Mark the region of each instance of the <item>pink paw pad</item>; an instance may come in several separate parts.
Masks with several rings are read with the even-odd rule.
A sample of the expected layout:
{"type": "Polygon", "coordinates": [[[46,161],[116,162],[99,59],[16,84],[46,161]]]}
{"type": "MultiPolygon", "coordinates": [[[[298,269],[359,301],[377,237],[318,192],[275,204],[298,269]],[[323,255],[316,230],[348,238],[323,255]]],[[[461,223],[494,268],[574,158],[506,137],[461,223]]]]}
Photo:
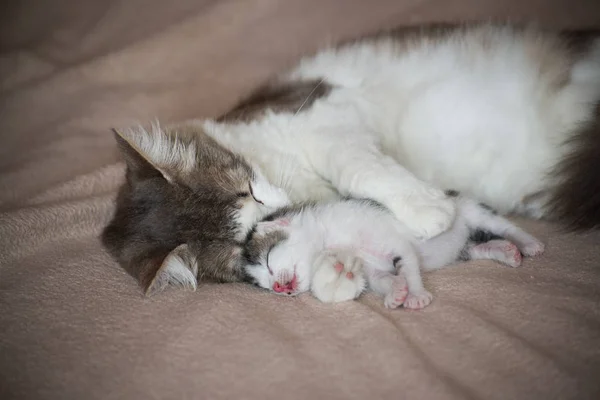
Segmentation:
{"type": "Polygon", "coordinates": [[[515,244],[511,243],[505,245],[503,249],[507,254],[512,254],[516,261],[517,257],[520,261],[521,256],[520,252],[518,248],[515,244]]]}
{"type": "Polygon", "coordinates": [[[408,295],[404,303],[404,307],[408,309],[417,310],[421,309],[425,307],[431,303],[433,297],[430,293],[425,291],[425,292],[416,295],[412,294],[408,295]]]}
{"type": "Polygon", "coordinates": [[[394,295],[394,300],[400,304],[402,304],[406,299],[408,295],[408,291],[406,289],[405,291],[396,293],[394,295]]]}
{"type": "Polygon", "coordinates": [[[339,273],[343,272],[344,266],[342,263],[338,262],[334,265],[334,266],[335,271],[339,273]]]}
{"type": "Polygon", "coordinates": [[[520,265],[522,261],[522,257],[521,253],[516,245],[512,243],[510,243],[505,246],[504,245],[503,251],[505,254],[512,262],[511,265],[516,266],[520,265]]]}
{"type": "Polygon", "coordinates": [[[513,258],[516,263],[521,263],[522,259],[522,256],[520,252],[517,252],[515,253],[513,258]]]}
{"type": "Polygon", "coordinates": [[[347,272],[346,275],[347,278],[351,280],[354,278],[354,274],[351,272],[347,272]]]}
{"type": "Polygon", "coordinates": [[[384,305],[388,308],[397,308],[403,305],[406,300],[408,296],[408,287],[405,280],[395,281],[392,286],[392,291],[385,297],[384,301],[384,305]]]}

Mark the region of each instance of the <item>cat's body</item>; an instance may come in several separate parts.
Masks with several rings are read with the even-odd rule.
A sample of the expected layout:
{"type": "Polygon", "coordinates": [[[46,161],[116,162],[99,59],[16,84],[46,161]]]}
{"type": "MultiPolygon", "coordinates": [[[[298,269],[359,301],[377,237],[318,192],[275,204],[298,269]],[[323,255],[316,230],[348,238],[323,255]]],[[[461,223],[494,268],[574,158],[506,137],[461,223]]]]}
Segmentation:
{"type": "Polygon", "coordinates": [[[425,290],[421,281],[420,270],[434,270],[450,265],[460,260],[479,259],[492,259],[514,267],[521,264],[521,254],[531,256],[543,253],[543,244],[488,208],[466,198],[456,197],[455,202],[457,213],[455,221],[448,230],[434,238],[424,241],[419,240],[385,208],[371,201],[353,199],[285,208],[259,222],[249,236],[245,251],[248,264],[245,268],[249,280],[259,286],[281,294],[294,295],[310,290],[319,299],[328,303],[354,299],[363,291],[366,282],[375,291],[385,296],[385,304],[389,307],[396,307],[404,303],[407,308],[422,308],[431,302],[432,295],[425,290]],[[475,238],[482,232],[502,238],[478,243],[475,238]]]}
{"type": "MultiPolygon", "coordinates": [[[[600,227],[599,132],[594,113],[600,98],[600,39],[589,43],[583,50],[570,47],[559,35],[527,29],[481,25],[431,33],[412,33],[399,37],[382,36],[323,51],[302,61],[297,68],[281,76],[217,120],[194,121],[168,127],[161,134],[137,128],[122,134],[154,165],[152,159],[166,153],[179,162],[188,156],[175,143],[178,130],[195,131],[199,137],[209,136],[227,152],[240,156],[249,166],[259,168],[270,183],[283,188],[294,202],[331,200],[344,196],[373,199],[387,207],[417,237],[432,238],[452,225],[456,204],[440,188],[452,187],[473,198],[486,203],[503,213],[515,212],[535,217],[557,217],[580,228],[600,227]],[[146,139],[157,144],[149,151],[138,144],[146,139]]],[[[261,215],[251,210],[222,217],[223,230],[235,226],[236,232],[246,232],[261,215]]],[[[131,234],[113,235],[105,243],[115,255],[128,247],[131,234]]],[[[186,162],[191,172],[201,176],[212,173],[186,162]]],[[[215,193],[228,192],[221,187],[212,186],[215,193]]],[[[118,223],[130,226],[125,215],[118,223]]],[[[204,216],[212,222],[214,213],[204,216]]]]}
{"type": "Polygon", "coordinates": [[[417,35],[407,38],[382,37],[324,51],[302,61],[299,66],[281,78],[280,85],[295,81],[314,82],[315,91],[325,84],[331,88],[307,108],[261,116],[254,119],[216,124],[209,121],[201,127],[215,139],[259,165],[270,181],[286,190],[294,201],[314,200],[349,194],[372,198],[388,206],[399,216],[403,214],[381,189],[385,180],[388,187],[401,186],[395,194],[404,199],[414,194],[414,201],[401,201],[411,212],[402,218],[413,230],[426,236],[439,230],[431,220],[438,214],[427,208],[428,217],[418,218],[420,206],[430,206],[445,215],[440,188],[451,187],[490,205],[502,213],[529,212],[538,218],[547,213],[543,203],[534,201],[545,192],[549,196],[557,178],[551,171],[570,149],[562,144],[582,126],[593,120],[596,106],[600,100],[600,40],[595,41],[588,55],[574,55],[559,37],[537,31],[486,26],[452,31],[446,35],[417,35]],[[365,181],[377,175],[377,184],[370,187],[365,181]],[[389,166],[398,163],[407,170],[400,172],[389,166]],[[419,181],[406,177],[409,170],[419,181]],[[426,193],[433,188],[436,194],[426,193]]]}

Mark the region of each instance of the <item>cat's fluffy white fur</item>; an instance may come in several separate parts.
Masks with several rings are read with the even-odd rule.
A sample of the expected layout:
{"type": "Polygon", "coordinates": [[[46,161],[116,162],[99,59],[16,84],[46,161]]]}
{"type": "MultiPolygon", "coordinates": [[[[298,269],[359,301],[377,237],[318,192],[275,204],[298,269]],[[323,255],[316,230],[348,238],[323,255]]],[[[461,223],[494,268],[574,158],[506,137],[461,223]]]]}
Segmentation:
{"type": "Polygon", "coordinates": [[[299,113],[267,113],[261,118],[248,122],[196,121],[206,132],[226,147],[239,153],[262,170],[269,181],[284,188],[293,201],[334,199],[338,194],[372,198],[385,205],[420,238],[433,237],[449,227],[455,215],[453,202],[445,197],[441,189],[453,188],[490,205],[503,213],[515,211],[539,217],[544,215],[544,193],[556,183],[549,173],[569,148],[561,144],[581,125],[593,119],[593,106],[600,98],[600,39],[596,41],[585,55],[574,60],[558,37],[531,29],[517,29],[487,25],[467,28],[434,38],[416,36],[409,40],[381,38],[326,50],[304,60],[283,79],[321,79],[334,86],[330,94],[299,113]]]}
{"type": "Polygon", "coordinates": [[[310,290],[319,299],[325,302],[336,302],[354,299],[364,290],[366,282],[375,291],[383,295],[386,306],[393,308],[403,305],[407,308],[418,309],[428,305],[433,296],[422,285],[420,270],[438,269],[451,264],[460,259],[493,259],[514,267],[521,265],[521,254],[528,256],[540,254],[545,249],[543,244],[504,218],[471,200],[461,197],[451,200],[456,204],[457,216],[449,230],[432,239],[420,242],[387,210],[370,201],[346,200],[279,211],[269,220],[258,223],[248,245],[261,249],[245,270],[258,286],[283,294],[293,295],[310,290]],[[477,231],[490,233],[506,238],[479,243],[469,241],[470,236],[477,231]],[[278,232],[285,234],[271,244],[257,244],[278,232]]]}

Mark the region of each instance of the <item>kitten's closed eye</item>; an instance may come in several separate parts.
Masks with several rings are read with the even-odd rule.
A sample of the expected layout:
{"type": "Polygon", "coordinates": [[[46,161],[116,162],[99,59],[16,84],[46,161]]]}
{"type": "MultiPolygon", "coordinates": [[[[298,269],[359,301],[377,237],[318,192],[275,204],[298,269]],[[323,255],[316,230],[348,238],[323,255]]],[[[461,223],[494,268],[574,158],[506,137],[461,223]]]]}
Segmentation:
{"type": "Polygon", "coordinates": [[[266,267],[270,275],[273,275],[273,272],[269,265],[269,256],[274,246],[271,246],[268,252],[267,251],[266,260],[266,267]]]}

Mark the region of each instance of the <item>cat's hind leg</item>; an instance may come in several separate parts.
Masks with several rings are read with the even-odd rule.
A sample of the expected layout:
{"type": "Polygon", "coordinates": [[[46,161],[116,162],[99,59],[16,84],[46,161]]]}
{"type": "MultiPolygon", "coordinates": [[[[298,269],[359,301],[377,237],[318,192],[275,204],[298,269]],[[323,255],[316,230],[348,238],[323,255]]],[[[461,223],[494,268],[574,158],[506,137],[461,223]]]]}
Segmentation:
{"type": "Polygon", "coordinates": [[[322,302],[339,302],[356,299],[363,292],[366,286],[366,281],[363,269],[363,260],[359,257],[351,250],[325,250],[317,256],[313,265],[313,274],[311,284],[311,290],[313,295],[322,302]]]}

